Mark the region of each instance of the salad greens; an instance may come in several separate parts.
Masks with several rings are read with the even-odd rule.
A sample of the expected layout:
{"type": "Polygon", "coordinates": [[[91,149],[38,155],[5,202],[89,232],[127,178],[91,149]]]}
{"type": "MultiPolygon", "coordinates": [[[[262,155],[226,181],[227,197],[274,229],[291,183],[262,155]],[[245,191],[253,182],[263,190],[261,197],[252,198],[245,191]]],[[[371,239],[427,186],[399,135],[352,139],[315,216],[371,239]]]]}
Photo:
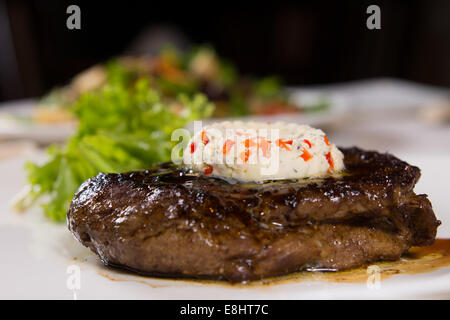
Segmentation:
{"type": "Polygon", "coordinates": [[[156,56],[127,56],[119,57],[105,64],[96,65],[84,71],[78,75],[66,86],[54,90],[40,101],[41,109],[37,114],[37,121],[54,122],[66,119],[74,119],[68,108],[84,93],[101,89],[105,83],[127,83],[130,87],[138,78],[147,78],[150,82],[150,86],[158,92],[164,101],[176,100],[181,93],[191,96],[199,92],[205,94],[215,105],[214,117],[246,116],[251,115],[271,115],[285,113],[323,111],[329,106],[325,103],[306,105],[297,103],[290,99],[289,92],[284,89],[283,83],[280,78],[272,76],[266,77],[250,77],[239,73],[238,69],[230,62],[218,55],[213,47],[207,45],[195,46],[186,51],[182,51],[171,45],[166,45],[156,56]],[[60,112],[51,112],[56,109],[60,112]]]}
{"type": "Polygon", "coordinates": [[[189,121],[207,117],[212,114],[214,107],[202,94],[190,96],[180,95],[178,99],[178,108],[173,108],[164,101],[158,92],[151,88],[148,78],[139,79],[130,86],[128,75],[116,69],[117,65],[113,64],[111,71],[114,75],[101,90],[83,94],[72,108],[79,121],[78,129],[75,135],[69,139],[63,147],[53,145],[47,149],[49,160],[42,165],[29,162],[26,166],[29,186],[25,195],[16,202],[16,208],[24,210],[40,198],[48,198],[43,205],[46,216],[55,221],[63,221],[74,194],[82,182],[100,172],[121,172],[145,168],[155,163],[170,160],[171,150],[175,142],[171,142],[171,134],[175,129],[184,127],[189,121]]]}

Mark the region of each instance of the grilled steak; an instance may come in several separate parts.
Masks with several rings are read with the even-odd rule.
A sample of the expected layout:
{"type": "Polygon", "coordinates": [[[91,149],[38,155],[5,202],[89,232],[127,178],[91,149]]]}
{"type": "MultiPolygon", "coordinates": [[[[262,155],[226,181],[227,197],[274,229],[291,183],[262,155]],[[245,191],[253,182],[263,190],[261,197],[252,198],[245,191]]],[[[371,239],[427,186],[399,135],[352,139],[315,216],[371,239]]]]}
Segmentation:
{"type": "Polygon", "coordinates": [[[390,155],[350,148],[344,150],[346,170],[341,176],[312,180],[276,181],[259,184],[250,184],[191,174],[184,169],[166,163],[149,170],[119,174],[100,174],[84,183],[75,196],[67,216],[69,228],[80,242],[99,255],[104,263],[151,275],[174,277],[190,277],[224,279],[231,281],[246,281],[302,270],[319,269],[338,270],[352,268],[376,261],[397,259],[411,247],[433,244],[438,224],[426,195],[416,195],[412,190],[420,175],[420,170],[390,155]]]}

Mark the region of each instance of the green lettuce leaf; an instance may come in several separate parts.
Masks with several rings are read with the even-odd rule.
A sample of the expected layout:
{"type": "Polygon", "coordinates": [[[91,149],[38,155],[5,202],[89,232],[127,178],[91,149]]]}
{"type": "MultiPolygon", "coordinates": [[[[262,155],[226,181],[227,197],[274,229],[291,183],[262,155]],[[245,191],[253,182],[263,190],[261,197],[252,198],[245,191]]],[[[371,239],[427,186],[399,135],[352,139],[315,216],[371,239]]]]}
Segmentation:
{"type": "Polygon", "coordinates": [[[63,221],[74,194],[78,188],[84,181],[100,172],[123,172],[145,168],[159,162],[170,161],[171,151],[176,142],[171,142],[171,134],[175,129],[182,128],[190,121],[207,117],[212,114],[214,107],[203,95],[179,95],[178,103],[184,108],[173,110],[163,102],[159,94],[150,87],[149,79],[140,79],[130,88],[128,82],[120,80],[121,74],[116,70],[116,80],[110,82],[99,91],[84,93],[72,108],[79,121],[78,131],[69,139],[63,147],[53,146],[48,148],[48,161],[41,165],[30,162],[26,164],[28,183],[27,193],[16,202],[16,208],[25,209],[42,198],[44,213],[53,221],[63,221]]]}

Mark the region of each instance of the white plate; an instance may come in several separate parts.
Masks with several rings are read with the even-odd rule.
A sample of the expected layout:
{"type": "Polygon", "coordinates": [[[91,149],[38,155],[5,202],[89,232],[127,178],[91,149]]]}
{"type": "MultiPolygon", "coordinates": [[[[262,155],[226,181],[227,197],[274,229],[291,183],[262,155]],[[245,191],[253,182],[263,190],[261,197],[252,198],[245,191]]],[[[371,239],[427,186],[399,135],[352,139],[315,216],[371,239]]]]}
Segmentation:
{"type": "MultiPolygon", "coordinates": [[[[252,117],[252,120],[267,121],[286,121],[307,124],[324,129],[328,129],[332,126],[341,124],[341,120],[345,120],[346,116],[353,107],[368,109],[405,108],[416,107],[447,96],[447,90],[396,79],[384,78],[379,78],[359,81],[319,86],[301,87],[294,87],[288,88],[291,101],[300,105],[312,105],[325,100],[330,103],[330,109],[324,112],[278,115],[274,117],[252,117]]],[[[35,105],[33,100],[21,100],[4,103],[0,105],[0,138],[10,138],[29,139],[44,144],[63,141],[75,131],[75,124],[41,124],[30,121],[17,121],[17,117],[30,119],[35,105]]],[[[245,117],[241,120],[250,119],[245,117]]],[[[213,121],[209,118],[208,123],[213,121]]]]}
{"type": "Polygon", "coordinates": [[[34,100],[21,100],[4,103],[0,106],[0,139],[27,139],[42,144],[47,144],[64,141],[73,134],[76,128],[76,124],[72,123],[64,123],[50,124],[38,123],[34,121],[32,116],[35,105],[34,100]]]}
{"type": "Polygon", "coordinates": [[[297,88],[291,88],[291,99],[295,102],[305,103],[318,101],[318,97],[332,102],[335,107],[339,108],[343,106],[347,107],[357,107],[358,109],[373,110],[379,109],[383,110],[397,108],[413,108],[424,105],[437,100],[445,99],[449,93],[448,89],[418,83],[394,78],[374,78],[347,82],[297,88]]]}
{"type": "MultiPolygon", "coordinates": [[[[442,98],[448,95],[448,90],[396,79],[386,78],[378,78],[351,82],[318,86],[288,88],[291,101],[300,105],[313,105],[324,100],[330,102],[330,109],[323,112],[312,113],[286,114],[268,117],[266,116],[252,117],[251,120],[268,121],[286,121],[307,124],[324,129],[328,129],[332,126],[341,125],[349,113],[356,107],[366,109],[406,108],[417,107],[442,98]]],[[[75,124],[41,124],[26,120],[18,121],[16,118],[31,119],[35,104],[33,100],[21,100],[4,103],[0,105],[0,139],[4,138],[27,139],[44,144],[63,141],[75,131],[75,124]]],[[[209,119],[204,122],[209,123],[217,119],[209,119]]],[[[240,120],[248,120],[250,117],[244,117],[240,120]]]]}
{"type": "MultiPolygon", "coordinates": [[[[75,241],[64,225],[50,222],[43,217],[40,209],[36,208],[23,215],[12,212],[8,207],[9,200],[22,188],[24,177],[22,169],[24,158],[16,158],[0,162],[0,249],[2,256],[0,264],[0,273],[2,277],[0,288],[0,298],[71,299],[75,297],[79,299],[365,299],[450,298],[450,268],[444,268],[434,272],[414,275],[397,275],[381,282],[381,287],[377,290],[371,290],[364,284],[350,284],[319,282],[297,282],[259,287],[228,286],[181,281],[163,280],[140,277],[103,267],[98,261],[95,255],[75,241]],[[80,269],[80,289],[70,290],[74,273],[67,273],[69,266],[80,269]]],[[[444,154],[416,154],[402,155],[408,161],[421,167],[423,175],[415,190],[420,193],[428,193],[433,204],[436,214],[443,224],[439,229],[439,237],[450,237],[450,206],[447,183],[450,179],[450,171],[438,169],[447,166],[450,161],[450,153],[444,154]]]]}

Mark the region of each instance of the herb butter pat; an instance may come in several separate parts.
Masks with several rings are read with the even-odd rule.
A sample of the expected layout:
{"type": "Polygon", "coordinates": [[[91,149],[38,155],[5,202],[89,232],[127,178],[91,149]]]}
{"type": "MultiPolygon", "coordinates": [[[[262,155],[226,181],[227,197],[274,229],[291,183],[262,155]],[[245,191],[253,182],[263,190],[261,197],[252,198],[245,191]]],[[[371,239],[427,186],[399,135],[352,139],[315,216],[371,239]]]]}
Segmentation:
{"type": "Polygon", "coordinates": [[[255,181],[325,177],[344,170],[343,154],[335,145],[330,142],[322,130],[313,128],[307,125],[280,122],[272,123],[229,121],[211,124],[205,127],[191,138],[184,152],[184,164],[194,171],[207,175],[250,181],[255,181]]]}

